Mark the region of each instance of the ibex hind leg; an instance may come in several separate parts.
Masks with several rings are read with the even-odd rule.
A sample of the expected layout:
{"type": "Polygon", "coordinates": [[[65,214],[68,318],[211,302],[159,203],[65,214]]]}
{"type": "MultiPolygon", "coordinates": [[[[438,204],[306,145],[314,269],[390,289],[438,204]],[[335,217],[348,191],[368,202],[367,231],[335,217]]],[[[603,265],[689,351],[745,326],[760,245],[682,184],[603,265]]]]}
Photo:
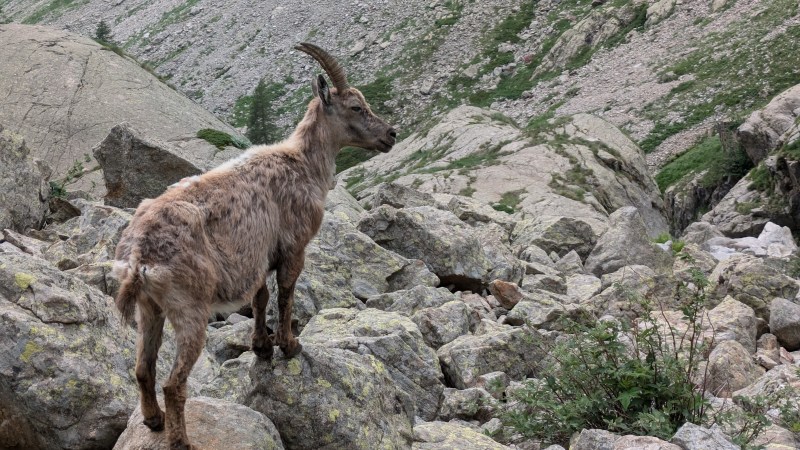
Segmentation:
{"type": "Polygon", "coordinates": [[[171,305],[176,307],[167,311],[167,317],[174,328],[177,347],[177,353],[172,370],[163,388],[166,408],[166,426],[169,448],[175,450],[184,450],[193,449],[187,435],[184,410],[187,397],[187,381],[193,367],[202,352],[205,345],[206,324],[210,313],[208,307],[210,299],[199,300],[188,302],[177,300],[171,305]]]}
{"type": "Polygon", "coordinates": [[[295,356],[301,352],[302,346],[293,335],[291,324],[292,320],[294,293],[297,279],[302,271],[304,263],[304,248],[300,248],[292,257],[284,259],[279,266],[277,270],[278,298],[279,322],[278,329],[276,333],[276,337],[277,343],[283,352],[285,357],[290,358],[295,356]]]}
{"type": "Polygon", "coordinates": [[[144,419],[143,423],[153,431],[162,431],[164,427],[164,413],[160,408],[157,402],[155,389],[157,356],[162,342],[162,335],[165,318],[160,308],[151,300],[146,297],[140,301],[137,316],[138,333],[137,338],[137,355],[135,372],[140,391],[140,398],[141,408],[144,419]]]}
{"type": "Polygon", "coordinates": [[[269,293],[266,284],[258,290],[252,302],[253,313],[255,320],[255,324],[252,336],[252,341],[251,348],[258,357],[269,361],[273,355],[273,340],[268,331],[266,324],[266,311],[269,301],[269,293]]]}

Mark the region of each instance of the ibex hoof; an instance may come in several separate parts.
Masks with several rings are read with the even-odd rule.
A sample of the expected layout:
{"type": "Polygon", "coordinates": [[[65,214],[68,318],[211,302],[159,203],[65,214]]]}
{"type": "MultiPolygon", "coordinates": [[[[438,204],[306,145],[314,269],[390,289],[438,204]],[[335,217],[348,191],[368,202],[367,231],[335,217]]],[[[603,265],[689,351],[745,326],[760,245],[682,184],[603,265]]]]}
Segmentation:
{"type": "Polygon", "coordinates": [[[151,431],[155,432],[159,432],[164,430],[164,413],[159,410],[159,414],[155,416],[150,418],[146,418],[142,423],[147,426],[151,431]]]}
{"type": "Polygon", "coordinates": [[[253,337],[252,342],[251,349],[256,355],[258,357],[265,360],[271,360],[274,351],[273,346],[273,339],[269,336],[265,336],[261,337],[253,337]]]}
{"type": "Polygon", "coordinates": [[[298,355],[302,350],[302,346],[295,338],[285,345],[280,346],[285,358],[289,359],[294,357],[298,355]]]}

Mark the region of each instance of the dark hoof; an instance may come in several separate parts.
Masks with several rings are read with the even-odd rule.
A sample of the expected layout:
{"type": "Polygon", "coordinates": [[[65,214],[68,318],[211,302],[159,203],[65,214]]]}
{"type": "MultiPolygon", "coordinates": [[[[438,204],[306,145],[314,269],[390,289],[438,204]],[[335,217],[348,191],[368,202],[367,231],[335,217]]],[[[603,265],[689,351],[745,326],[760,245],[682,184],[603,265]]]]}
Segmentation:
{"type": "Polygon", "coordinates": [[[289,359],[294,357],[298,355],[302,350],[302,345],[296,340],[292,340],[289,344],[280,347],[283,353],[285,358],[289,359]]]}
{"type": "Polygon", "coordinates": [[[164,413],[159,410],[159,415],[150,418],[146,418],[142,423],[147,426],[151,431],[155,432],[159,432],[164,430],[164,413]]]}
{"type": "Polygon", "coordinates": [[[271,360],[274,352],[273,345],[273,341],[272,337],[267,335],[268,336],[254,337],[253,336],[251,348],[256,355],[258,357],[265,360],[271,360]]]}

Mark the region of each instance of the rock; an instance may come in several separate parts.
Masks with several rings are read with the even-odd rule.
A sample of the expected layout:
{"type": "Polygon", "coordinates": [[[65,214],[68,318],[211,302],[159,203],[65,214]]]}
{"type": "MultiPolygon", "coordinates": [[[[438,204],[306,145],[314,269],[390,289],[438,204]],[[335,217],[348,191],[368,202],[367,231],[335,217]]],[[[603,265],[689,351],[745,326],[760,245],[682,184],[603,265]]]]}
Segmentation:
{"type": "Polygon", "coordinates": [[[732,257],[719,263],[709,278],[711,282],[710,290],[712,298],[723,299],[730,295],[735,299],[753,308],[757,317],[766,320],[770,320],[770,312],[769,305],[775,297],[788,298],[794,298],[799,289],[795,280],[781,273],[770,266],[762,259],[752,256],[743,255],[732,257]]]}
{"type": "Polygon", "coordinates": [[[476,386],[484,389],[491,394],[494,398],[499,400],[504,397],[505,391],[509,384],[509,377],[503,372],[492,372],[490,373],[479,376],[477,380],[476,386]]]}
{"type": "MultiPolygon", "coordinates": [[[[0,125],[0,229],[10,229],[20,232],[25,232],[31,228],[38,229],[42,227],[48,210],[48,199],[50,195],[50,188],[48,182],[50,175],[50,169],[42,161],[34,161],[23,138],[0,125]]],[[[2,123],[2,112],[0,112],[0,124],[2,123]]]]}
{"type": "Polygon", "coordinates": [[[427,345],[435,349],[452,341],[458,337],[469,333],[471,321],[470,316],[470,308],[463,302],[459,300],[455,300],[435,308],[425,308],[418,311],[410,318],[419,328],[427,345]]]}
{"type": "Polygon", "coordinates": [[[427,193],[423,193],[411,188],[395,183],[384,183],[377,186],[374,194],[362,202],[371,209],[376,208],[381,205],[388,205],[398,209],[403,208],[425,206],[434,206],[435,202],[433,196],[427,193]]]}
{"type": "Polygon", "coordinates": [[[0,235],[0,241],[4,240],[13,245],[23,252],[36,257],[42,258],[45,248],[49,246],[50,243],[31,237],[23,235],[9,229],[5,229],[0,235]]]}
{"type": "Polygon", "coordinates": [[[522,288],[527,292],[533,292],[539,290],[547,291],[557,294],[567,294],[568,288],[562,276],[542,274],[543,275],[526,275],[522,281],[522,288]]]}
{"type": "Polygon", "coordinates": [[[728,5],[730,0],[712,0],[711,7],[711,11],[712,13],[717,12],[721,10],[726,6],[728,5]]]}
{"type": "Polygon", "coordinates": [[[676,433],[670,441],[670,442],[679,446],[685,450],[739,450],[739,446],[732,443],[729,440],[721,431],[715,429],[711,430],[686,422],[676,433]]]}
{"type": "Polygon", "coordinates": [[[757,322],[755,314],[752,308],[728,296],[717,306],[707,313],[715,334],[714,339],[717,343],[730,340],[735,341],[742,345],[750,354],[755,353],[756,349],[757,322]]]}
{"type": "Polygon", "coordinates": [[[714,395],[718,397],[731,397],[731,393],[748,386],[754,382],[763,374],[764,370],[753,363],[750,352],[738,342],[729,340],[719,343],[710,354],[708,360],[708,370],[706,378],[706,388],[714,395]]]}
{"type": "Polygon", "coordinates": [[[673,263],[673,273],[677,279],[687,284],[696,282],[695,278],[697,269],[707,278],[709,277],[718,262],[711,254],[701,249],[697,244],[691,243],[687,243],[676,256],[673,263]]]}
{"type": "Polygon", "coordinates": [[[619,437],[619,436],[608,431],[596,429],[584,429],[578,434],[570,444],[570,450],[614,450],[614,443],[619,437]]]}
{"type": "Polygon", "coordinates": [[[519,286],[514,283],[506,282],[502,280],[493,280],[488,287],[490,292],[500,303],[502,307],[510,310],[523,298],[523,294],[519,288],[519,286]]]}
{"type": "Polygon", "coordinates": [[[341,220],[356,224],[367,213],[364,209],[358,202],[344,187],[338,185],[327,193],[325,209],[334,216],[341,220]]]}
{"type": "MultiPolygon", "coordinates": [[[[194,102],[160,81],[131,58],[122,57],[91,39],[59,29],[10,23],[0,26],[0,60],[5,61],[0,70],[0,96],[4,98],[5,107],[0,112],[0,122],[8,129],[24,136],[31,147],[34,156],[46,161],[54,167],[54,179],[62,178],[78,161],[89,170],[96,165],[89,150],[104,138],[113,127],[125,121],[148,137],[180,147],[206,162],[208,168],[238,154],[239,150],[220,151],[213,145],[196,137],[197,131],[208,128],[222,131],[244,141],[242,135],[194,102]]],[[[99,197],[105,193],[101,173],[97,171],[85,175],[70,188],[81,189],[99,197]]]]}
{"type": "Polygon", "coordinates": [[[566,280],[567,292],[567,296],[573,299],[577,302],[584,302],[600,292],[602,288],[602,284],[601,280],[593,275],[577,274],[569,276],[566,280]]]}
{"type": "MultiPolygon", "coordinates": [[[[355,228],[352,224],[327,213],[319,231],[306,248],[304,269],[298,279],[295,293],[294,316],[303,327],[319,310],[338,307],[363,308],[362,300],[393,290],[410,288],[419,285],[429,286],[436,281],[435,277],[423,267],[418,267],[416,263],[381,247],[355,228]]],[[[271,298],[278,298],[273,284],[270,293],[271,298]]],[[[269,313],[277,318],[274,301],[269,313]]]]}
{"type": "Polygon", "coordinates": [[[236,324],[224,326],[216,330],[209,332],[207,336],[206,347],[211,355],[221,364],[228,360],[235,359],[245,352],[250,350],[251,342],[251,336],[253,331],[254,319],[249,319],[236,324]]]}
{"type": "Polygon", "coordinates": [[[769,306],[770,314],[769,324],[771,333],[776,336],[781,345],[790,351],[800,350],[800,305],[781,298],[774,298],[769,306]]]}
{"type": "Polygon", "coordinates": [[[649,267],[640,265],[623,267],[615,272],[601,276],[601,282],[603,291],[588,300],[589,309],[598,317],[607,315],[632,319],[639,316],[643,311],[640,304],[640,299],[646,299],[667,309],[676,308],[675,284],[671,277],[662,273],[657,273],[649,267]]]}
{"type": "Polygon", "coordinates": [[[584,274],[584,267],[581,259],[577,252],[573,250],[556,262],[556,269],[567,277],[574,274],[584,274]]]}
{"type": "MultiPolygon", "coordinates": [[[[278,431],[268,417],[245,406],[223,400],[206,397],[196,397],[187,399],[185,409],[187,433],[192,445],[205,450],[218,450],[229,449],[235,441],[235,449],[250,450],[283,450],[284,448],[278,431]]],[[[114,450],[168,450],[165,432],[152,432],[144,423],[139,406],[128,421],[128,427],[114,446],[114,450]]]]}
{"type": "Polygon", "coordinates": [[[695,244],[702,247],[708,240],[717,237],[723,237],[724,235],[713,225],[704,221],[698,221],[693,223],[692,223],[685,228],[682,235],[681,240],[688,244],[695,244]]]}
{"type": "Polygon", "coordinates": [[[351,309],[335,308],[322,311],[309,322],[300,335],[302,343],[349,350],[361,354],[372,355],[385,369],[398,389],[408,394],[416,406],[416,415],[427,421],[435,418],[444,386],[441,381],[443,377],[436,353],[427,346],[417,326],[408,318],[399,314],[372,309],[360,311],[351,309]]]}
{"type": "Polygon", "coordinates": [[[761,208],[754,207],[748,212],[737,205],[762,205],[761,193],[752,187],[752,180],[747,176],[738,181],[730,191],[708,212],[701,217],[702,221],[709,223],[725,236],[734,238],[758,235],[771,219],[761,208]]]}
{"type": "Polygon", "coordinates": [[[412,446],[412,450],[509,450],[509,447],[503,445],[493,440],[489,437],[468,427],[453,423],[441,422],[438,421],[422,423],[414,427],[414,442],[412,446]]]}
{"type": "Polygon", "coordinates": [[[537,373],[549,345],[548,339],[538,332],[526,326],[505,331],[491,331],[486,334],[462,336],[440,348],[437,352],[448,384],[460,389],[476,386],[479,376],[497,371],[505,372],[512,379],[519,380],[537,373]]]}
{"type": "Polygon", "coordinates": [[[797,405],[800,400],[800,375],[794,365],[782,364],[768,371],[755,382],[744,388],[737,391],[733,392],[733,397],[741,396],[753,400],[759,397],[774,399],[789,405],[797,405]]]}
{"type": "Polygon", "coordinates": [[[671,15],[674,9],[676,1],[674,0],[661,0],[651,5],[647,9],[647,20],[645,24],[648,27],[653,26],[662,21],[671,15]]]}
{"type": "Polygon", "coordinates": [[[306,450],[342,448],[368,450],[377,448],[396,449],[408,449],[412,439],[413,406],[407,396],[397,389],[382,363],[370,355],[361,355],[345,350],[304,343],[302,354],[290,359],[275,357],[269,362],[257,359],[249,374],[253,382],[244,405],[257,411],[268,413],[278,430],[286,448],[306,450]]]}
{"type": "Polygon", "coordinates": [[[560,330],[564,325],[563,320],[566,319],[581,322],[591,315],[586,308],[578,304],[570,303],[570,299],[543,291],[535,291],[526,296],[507,316],[507,322],[512,325],[527,325],[537,329],[560,330]]]}
{"type": "Polygon", "coordinates": [[[497,403],[490,393],[483,389],[478,387],[461,390],[449,388],[445,388],[441,405],[437,419],[444,421],[449,421],[453,419],[470,420],[477,420],[482,423],[488,421],[497,407],[497,403]]]}
{"type": "Polygon", "coordinates": [[[137,400],[137,388],[133,377],[134,333],[119,321],[112,300],[79,280],[52,267],[43,261],[23,254],[0,253],[0,396],[3,400],[0,411],[4,424],[0,429],[0,442],[7,446],[30,449],[61,448],[110,448],[124,429],[129,415],[137,400]]]}
{"type": "Polygon", "coordinates": [[[368,235],[377,243],[408,258],[423,260],[438,277],[443,285],[455,284],[460,290],[478,291],[495,278],[518,283],[524,270],[520,261],[515,258],[504,243],[494,240],[480,240],[469,226],[465,224],[451,213],[428,207],[405,208],[398,210],[383,204],[359,223],[359,229],[368,235]]]}
{"type": "Polygon", "coordinates": [[[246,351],[236,358],[227,360],[222,363],[216,376],[201,386],[198,392],[201,395],[235,402],[243,404],[246,400],[248,394],[252,384],[250,376],[250,369],[253,365],[256,358],[255,354],[251,351],[246,351]]]}
{"type": "Polygon", "coordinates": [[[591,254],[587,257],[585,266],[587,271],[599,277],[605,274],[614,272],[623,266],[638,265],[644,265],[660,272],[664,271],[668,272],[672,265],[672,260],[669,254],[660,249],[651,242],[647,234],[647,230],[641,217],[635,207],[625,207],[616,211],[609,216],[609,228],[599,239],[591,254]]]}
{"type": "Polygon", "coordinates": [[[769,370],[780,364],[781,353],[777,338],[772,333],[765,333],[758,338],[757,347],[756,361],[766,369],[769,370]]]}
{"type": "Polygon", "coordinates": [[[587,257],[596,244],[597,236],[589,224],[577,218],[565,217],[556,217],[546,221],[519,221],[513,233],[512,242],[517,246],[528,246],[533,245],[547,252],[554,252],[563,257],[573,251],[583,258],[587,257]]]}
{"type": "Polygon", "coordinates": [[[752,113],[739,127],[735,133],[740,146],[745,150],[753,163],[757,165],[773,150],[779,145],[779,138],[794,125],[800,109],[800,84],[788,89],[772,99],[766,107],[752,113]]]}
{"type": "Polygon", "coordinates": [[[410,316],[422,309],[439,307],[451,301],[458,300],[458,296],[455,295],[446,288],[436,288],[428,286],[417,286],[407,290],[401,290],[373,296],[369,297],[365,303],[368,308],[374,308],[410,316]]]}
{"type": "Polygon", "coordinates": [[[664,441],[655,437],[647,436],[641,436],[627,435],[615,440],[613,450],[683,450],[678,446],[664,441]]]}
{"type": "Polygon", "coordinates": [[[795,436],[795,434],[788,430],[773,424],[769,426],[753,440],[752,445],[757,446],[762,446],[766,450],[785,450],[797,448],[800,448],[800,441],[795,436]]]}
{"type": "Polygon", "coordinates": [[[112,274],[112,263],[108,262],[100,262],[81,265],[73,269],[66,270],[66,272],[85,282],[87,284],[96,288],[103,293],[115,298],[120,286],[120,281],[112,274]]]}

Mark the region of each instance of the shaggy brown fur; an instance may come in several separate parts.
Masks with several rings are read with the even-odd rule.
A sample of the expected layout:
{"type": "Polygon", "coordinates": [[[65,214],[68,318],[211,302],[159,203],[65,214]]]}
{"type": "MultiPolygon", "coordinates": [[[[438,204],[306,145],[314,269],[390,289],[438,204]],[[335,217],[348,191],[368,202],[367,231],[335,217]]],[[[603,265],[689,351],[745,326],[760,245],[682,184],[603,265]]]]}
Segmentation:
{"type": "Polygon", "coordinates": [[[335,156],[343,146],[355,146],[386,152],[395,144],[395,130],[373,114],[361,93],[347,85],[343,72],[327,53],[307,43],[297,47],[317,59],[341,89],[329,89],[322,74],[312,84],[316,98],[310,102],[305,117],[288,140],[274,145],[253,147],[239,157],[202,175],[182,180],[158,198],[142,201],[117,248],[115,269],[122,282],[116,305],[127,321],[137,311],[138,330],[136,372],[145,424],[155,431],[164,429],[165,415],[157,405],[155,389],[155,367],[165,319],[169,319],[176,332],[177,356],[170,375],[163,388],[166,406],[166,428],[171,449],[191,449],[185,430],[184,411],[187,378],[204,345],[207,321],[212,311],[237,310],[242,302],[251,301],[255,318],[252,348],[260,358],[272,358],[273,340],[266,329],[265,312],[269,300],[266,279],[270,271],[277,271],[279,326],[273,339],[287,357],[295,356],[302,348],[290,329],[295,283],[303,267],[305,247],[320,228],[327,191],[334,185],[335,156]]]}

